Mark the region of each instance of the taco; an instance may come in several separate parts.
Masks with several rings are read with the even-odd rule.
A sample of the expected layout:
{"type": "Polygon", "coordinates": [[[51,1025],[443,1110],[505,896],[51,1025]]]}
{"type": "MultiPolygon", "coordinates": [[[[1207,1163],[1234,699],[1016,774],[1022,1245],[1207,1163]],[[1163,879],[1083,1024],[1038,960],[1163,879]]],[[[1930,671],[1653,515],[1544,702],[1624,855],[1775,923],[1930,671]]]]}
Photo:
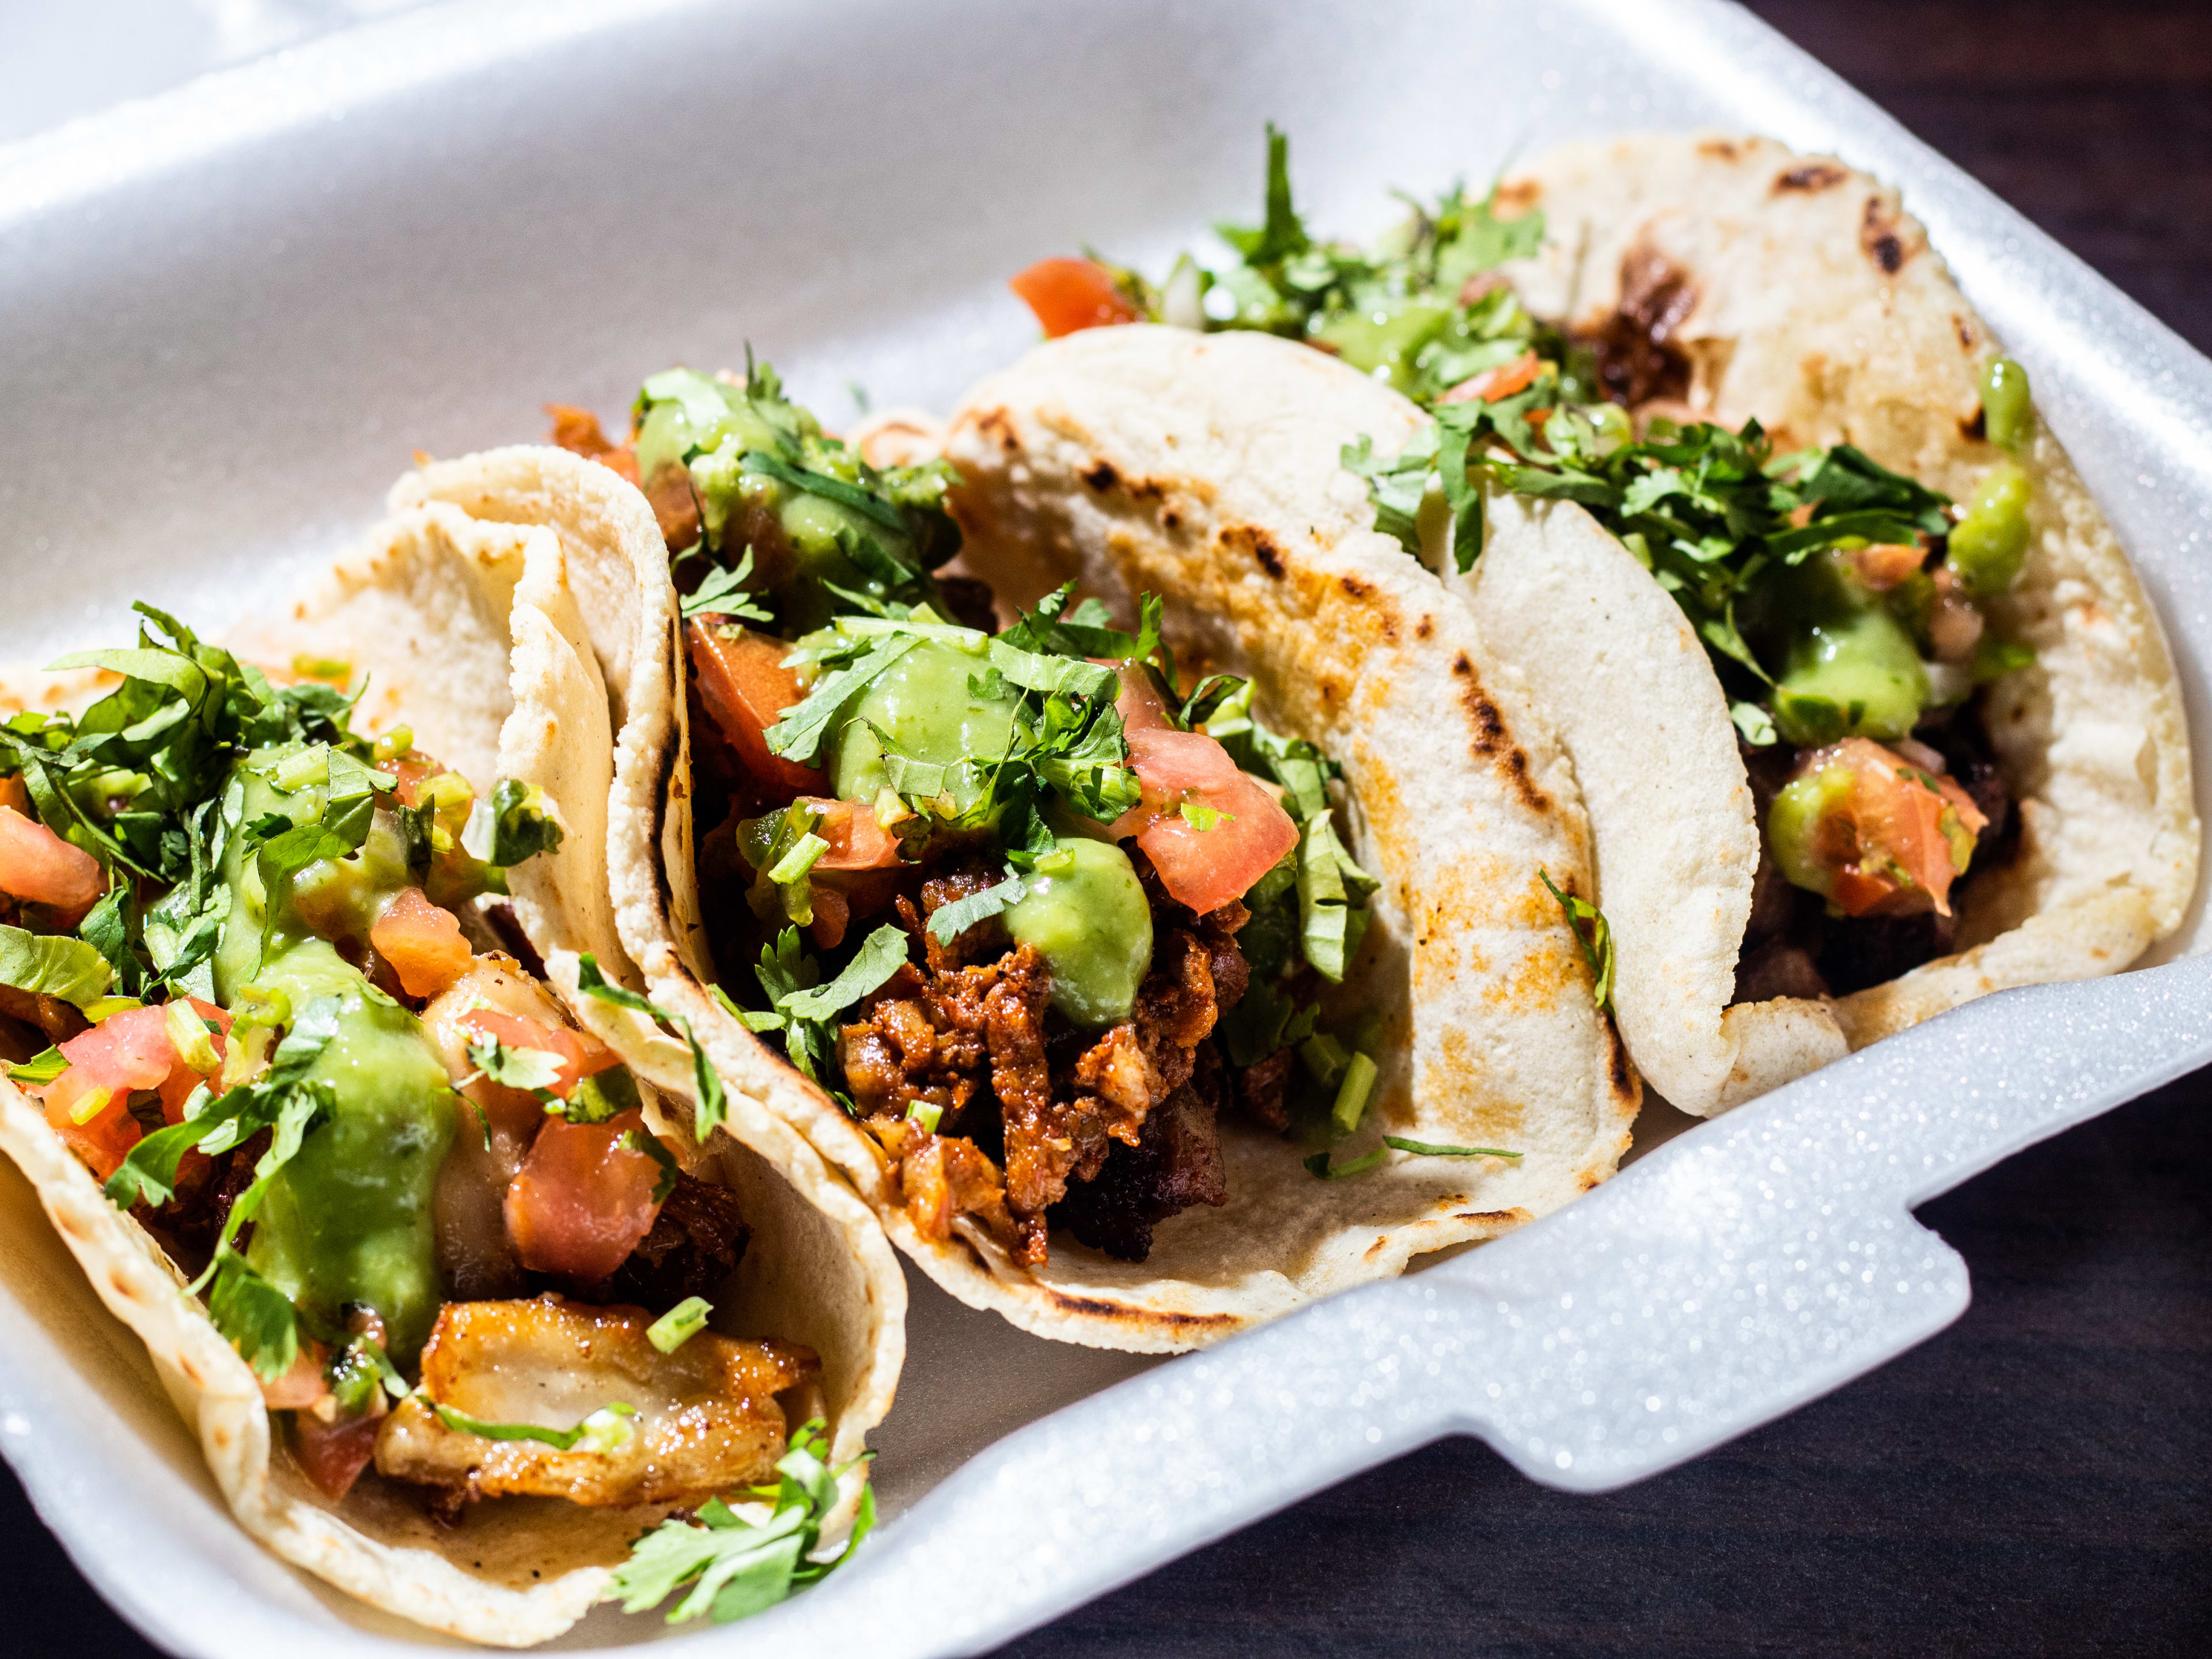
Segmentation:
{"type": "MultiPolygon", "coordinates": [[[[1234,409],[1189,396],[1168,358],[1131,376],[1076,351],[1042,354],[978,387],[951,425],[943,459],[926,418],[881,423],[848,449],[754,365],[742,379],[672,371],[647,380],[628,444],[563,410],[560,436],[641,483],[674,556],[685,647],[666,671],[689,694],[663,805],[612,830],[617,922],[655,1002],[686,1020],[726,1082],[797,1125],[872,1204],[895,1241],[953,1296],[1052,1339],[1148,1352],[1188,1348],[1552,1209],[1610,1174],[1626,1146],[1638,1091],[1601,1003],[1596,945],[1574,925],[1590,884],[1584,821],[1559,750],[1432,580],[1364,527],[1358,483],[1225,450],[1206,434],[1234,409]],[[1161,481],[1121,517],[1096,507],[1105,479],[1161,481]],[[1224,586],[1194,556],[1225,545],[1251,574],[1224,586]],[[1085,429],[1068,437],[1058,410],[1081,398],[1085,429]]],[[[1386,410],[1320,403],[1290,452],[1328,454],[1386,410]]]]}
{"type": "Polygon", "coordinates": [[[1757,139],[1644,137],[1564,149],[1475,201],[1455,189],[1370,250],[1312,239],[1291,206],[1285,143],[1271,132],[1267,223],[1227,234],[1240,257],[1218,272],[1185,261],[1160,289],[1096,262],[1046,261],[1015,281],[1048,325],[1175,315],[1196,328],[1276,331],[1320,347],[1435,411],[1434,423],[1408,443],[1382,421],[1342,459],[1367,477],[1378,523],[1441,575],[1560,732],[1590,818],[1621,1033],[1646,1080],[1684,1110],[1715,1112],[1970,998],[2004,987],[2119,970],[2178,928],[2195,888],[2200,838],[2181,697],[2157,618],[2112,532],[1990,335],[1893,191],[1838,162],[1757,139]]]}
{"type": "MultiPolygon", "coordinates": [[[[14,1062],[0,1091],[0,1138],[105,1304],[143,1340],[240,1525],[278,1555],[389,1613],[475,1641],[521,1646],[558,1634],[611,1592],[641,1607],[695,1580],[678,1613],[747,1612],[823,1571],[866,1513],[863,1437],[887,1408],[901,1356],[903,1285],[878,1226],[795,1133],[744,1104],[700,1110],[692,1058],[672,1038],[637,1036],[627,1065],[546,983],[622,961],[604,896],[604,830],[613,763],[607,691],[569,571],[570,549],[643,506],[570,457],[546,451],[543,475],[574,483],[561,530],[495,524],[439,501],[406,506],[293,611],[217,648],[149,606],[135,647],[65,659],[61,679],[19,682],[48,702],[0,727],[1,1036],[14,1062]]],[[[609,626],[657,629],[627,584],[609,626]]]]}

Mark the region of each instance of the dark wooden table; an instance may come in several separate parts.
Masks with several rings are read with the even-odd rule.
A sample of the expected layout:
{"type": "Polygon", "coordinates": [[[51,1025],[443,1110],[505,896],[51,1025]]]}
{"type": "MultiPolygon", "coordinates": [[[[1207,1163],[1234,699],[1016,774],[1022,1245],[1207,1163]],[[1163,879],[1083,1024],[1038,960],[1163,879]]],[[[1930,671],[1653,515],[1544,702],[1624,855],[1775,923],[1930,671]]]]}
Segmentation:
{"type": "MultiPolygon", "coordinates": [[[[1066,1655],[2027,1655],[2212,1653],[2212,1073],[2202,1073],[2022,1155],[1921,1212],[1971,1264],[1975,1303],[1956,1327],[1879,1372],[1684,1469],[1606,1498],[1572,1498],[1529,1486],[1477,1442],[1444,1442],[1369,1474],[1171,1565],[1013,1645],[1021,1659],[1066,1655]]],[[[2127,289],[2201,349],[2212,350],[2212,5],[1773,0],[1754,7],[2127,289]]],[[[8,1650],[104,1656],[152,1653],[84,1585],[8,1476],[0,1488],[0,1536],[9,1568],[8,1650]]]]}

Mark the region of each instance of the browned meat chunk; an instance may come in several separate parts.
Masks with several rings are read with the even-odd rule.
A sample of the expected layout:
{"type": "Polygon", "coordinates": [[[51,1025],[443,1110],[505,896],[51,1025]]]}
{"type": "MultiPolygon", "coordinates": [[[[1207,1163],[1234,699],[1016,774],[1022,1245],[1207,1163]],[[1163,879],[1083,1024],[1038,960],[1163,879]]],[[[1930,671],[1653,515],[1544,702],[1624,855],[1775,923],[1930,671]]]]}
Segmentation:
{"type": "Polygon", "coordinates": [[[656,1311],[665,1310],[692,1295],[713,1300],[742,1260],[750,1236],[737,1195],[727,1188],[679,1172],[673,1188],[657,1212],[651,1229],[610,1282],[612,1299],[636,1303],[656,1311]]]}
{"type": "MultiPolygon", "coordinates": [[[[1154,1225],[1194,1204],[1218,1206],[1225,1202],[1226,1188],[1218,1142],[1216,1105],[1195,1083],[1186,1083],[1149,1115],[1136,1146],[1115,1148],[1095,1179],[1075,1184],[1051,1215],[1079,1240],[1119,1259],[1142,1261],[1151,1251],[1154,1225]]],[[[1209,1082],[1218,1077],[1209,1046],[1199,1069],[1209,1082]]]]}
{"type": "Polygon", "coordinates": [[[1755,948],[1747,948],[1738,963],[1732,1000],[1737,1004],[1765,1001],[1783,997],[1812,999],[1826,997],[1829,990],[1810,952],[1777,935],[1755,948]]]}
{"type": "Polygon", "coordinates": [[[992,633],[998,631],[999,626],[992,591],[988,583],[975,578],[939,574],[935,580],[951,620],[962,625],[992,633]]]}
{"type": "Polygon", "coordinates": [[[953,1221],[961,1214],[973,1215],[1023,1266],[1042,1266],[1047,1256],[1046,1229],[1042,1215],[1018,1220],[1009,1212],[998,1170],[990,1159],[965,1138],[933,1134],[909,1121],[890,1118],[873,1120],[869,1126],[899,1168],[902,1206],[920,1234],[939,1243],[951,1238],[953,1221]]]}
{"type": "Polygon", "coordinates": [[[671,1354],[661,1354],[646,1337],[653,1316],[639,1307],[586,1307],[548,1296],[536,1300],[447,1304],[422,1356],[422,1392],[410,1396],[383,1419],[376,1440],[375,1466],[389,1478],[451,1489],[467,1498],[514,1495],[555,1497],[588,1505],[695,1501],[769,1477],[787,1443],[784,1413],[775,1396],[819,1375],[817,1356],[795,1343],[738,1340],[702,1331],[671,1354]],[[434,1408],[439,1405],[477,1420],[566,1431],[615,1403],[634,1408],[628,1440],[608,1449],[562,1449],[534,1439],[493,1440],[447,1425],[434,1408]]]}
{"type": "MultiPolygon", "coordinates": [[[[899,1169],[904,1206],[925,1237],[948,1237],[954,1216],[972,1213],[1026,1264],[1043,1262],[1046,1211],[1109,1167],[1117,1143],[1133,1157],[1143,1144],[1147,1118],[1192,1079],[1195,1052],[1211,1034],[1224,997],[1242,996],[1249,976],[1234,939],[1249,914],[1234,902],[1201,918],[1154,891],[1155,957],[1128,1021],[1092,1036],[1077,1033],[1049,1012],[1050,974],[1030,947],[1010,948],[996,919],[977,924],[947,945],[927,933],[927,916],[1002,879],[995,866],[972,863],[945,867],[922,883],[920,908],[902,898],[898,912],[923,944],[926,965],[902,967],[840,1032],[840,1054],[848,1091],[899,1169]],[[907,1116],[915,1106],[938,1108],[933,1134],[907,1116]],[[1003,1146],[1003,1177],[985,1148],[1003,1146]]],[[[1181,1130],[1157,1143],[1149,1164],[1196,1169],[1204,1160],[1160,1148],[1211,1144],[1212,1093],[1206,1095],[1206,1134],[1181,1130]]],[[[1146,1202],[1154,1221],[1201,1197],[1181,1199],[1164,1209],[1157,1195],[1146,1202]]],[[[1206,1183],[1192,1176],[1176,1188],[1200,1193],[1206,1183]]]]}
{"type": "Polygon", "coordinates": [[[617,446],[608,441],[594,412],[578,407],[555,404],[545,405],[545,412],[554,419],[550,441],[557,447],[605,465],[634,484],[638,483],[635,450],[629,444],[617,446]]]}
{"type": "Polygon", "coordinates": [[[1262,1127],[1280,1133],[1289,1128],[1289,1113],[1286,1092],[1295,1060],[1295,1052],[1286,1047],[1235,1075],[1235,1094],[1246,1115],[1262,1127]]]}

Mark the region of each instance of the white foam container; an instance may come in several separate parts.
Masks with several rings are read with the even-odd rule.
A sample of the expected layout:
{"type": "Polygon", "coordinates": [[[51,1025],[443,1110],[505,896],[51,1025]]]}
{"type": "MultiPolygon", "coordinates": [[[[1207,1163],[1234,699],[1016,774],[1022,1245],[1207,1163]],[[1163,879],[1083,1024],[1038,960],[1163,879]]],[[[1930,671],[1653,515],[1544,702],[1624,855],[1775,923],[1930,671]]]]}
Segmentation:
{"type": "MultiPolygon", "coordinates": [[[[939,406],[1034,337],[1003,276],[1085,240],[1156,270],[1213,220],[1256,211],[1263,120],[1290,130],[1301,204],[1319,228],[1364,234],[1391,215],[1385,185],[1427,191],[1568,138],[1693,126],[1766,133],[1893,179],[2009,350],[2112,517],[2164,616],[2200,732],[2212,648],[2212,364],[1828,72],[1747,15],[1707,0],[1474,3],[486,3],[408,14],[0,150],[0,661],[106,641],[130,598],[171,605],[210,627],[281,594],[366,525],[415,448],[447,455],[538,434],[546,400],[620,410],[651,368],[738,362],[750,340],[833,422],[851,416],[853,381],[877,403],[939,406]]],[[[680,1635],[698,1653],[866,1651],[877,1659],[979,1651],[1334,1480],[1450,1431],[1480,1434],[1537,1480],[1595,1491],[1657,1472],[1820,1395],[1942,1328],[1966,1305],[1965,1265],[1908,1208],[2022,1146],[2212,1059],[2212,963],[1990,998],[1675,1139],[1566,1212],[1404,1280],[1346,1296],[1206,1353],[1160,1363],[1034,1341],[912,1276],[911,1353],[878,1470],[888,1522],[859,1559],[801,1598],[748,1622],[680,1635]]],[[[434,1641],[287,1569],[237,1532],[131,1334],[106,1315],[50,1231],[10,1223],[0,1246],[0,1446],[86,1575],[141,1630],[183,1656],[389,1654],[434,1641]]],[[[587,1649],[665,1635],[659,1622],[600,1611],[556,1646],[587,1649]]],[[[2171,956],[2202,948],[2202,905],[2171,956]]]]}

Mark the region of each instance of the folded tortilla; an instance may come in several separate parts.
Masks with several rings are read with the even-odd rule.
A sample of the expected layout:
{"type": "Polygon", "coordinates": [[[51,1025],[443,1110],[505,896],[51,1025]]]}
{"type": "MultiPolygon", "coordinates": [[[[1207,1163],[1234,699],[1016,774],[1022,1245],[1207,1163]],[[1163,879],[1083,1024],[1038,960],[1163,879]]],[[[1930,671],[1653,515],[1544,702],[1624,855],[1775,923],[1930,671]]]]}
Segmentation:
{"type": "MultiPolygon", "coordinates": [[[[395,488],[390,520],[285,617],[247,626],[232,643],[246,659],[286,663],[296,651],[348,661],[371,685],[360,714],[364,728],[405,720],[419,741],[487,794],[495,776],[538,783],[567,832],[560,848],[517,866],[511,878],[517,918],[583,1022],[605,1033],[606,1005],[574,998],[577,953],[594,951],[615,979],[623,960],[605,891],[605,828],[617,767],[611,733],[641,638],[672,625],[635,580],[592,586],[611,567],[600,554],[644,536],[665,574],[650,513],[614,476],[556,451],[527,451],[434,465],[395,488]]],[[[273,1449],[271,1424],[254,1373],[216,1331],[161,1249],[49,1131],[40,1106],[0,1079],[0,1138],[104,1304],[141,1339],[240,1524],[277,1554],[365,1601],[416,1623],[483,1644],[522,1647],[556,1637],[591,1609],[634,1538],[667,1510],[591,1508],[541,1498],[480,1501],[451,1528],[369,1480],[334,1506],[273,1449]]],[[[726,1129],[702,1149],[690,1140],[690,1058],[671,1039],[624,1031],[624,1045],[654,1131],[678,1145],[683,1164],[737,1191],[752,1233],[737,1274],[714,1299],[718,1329],[802,1342],[817,1350],[833,1462],[854,1456],[889,1407],[903,1353],[904,1279],[875,1219],[791,1127],[748,1103],[732,1101],[726,1129]]],[[[851,1471],[823,1546],[845,1535],[866,1474],[851,1471]]],[[[81,685],[23,675],[14,681],[23,697],[82,694],[81,685]]]]}
{"type": "MultiPolygon", "coordinates": [[[[1618,944],[1620,1024],[1633,1060],[1656,1091],[1691,1113],[1714,1113],[1967,1000],[2006,987],[2116,972],[2179,927],[2196,886],[2200,842],[2182,697],[2158,619],[2121,547],[2053,434],[2039,418],[2019,458],[2033,481],[2030,552],[2018,584],[1990,609],[2001,635],[2033,646],[2038,659],[1990,689],[1984,723],[2023,822],[2018,856],[1961,887],[1958,952],[1842,999],[1729,1006],[1761,835],[1720,684],[1689,626],[1650,574],[1577,505],[1497,499],[1486,549],[1469,577],[1447,575],[1499,654],[1522,672],[1572,757],[1595,838],[1600,897],[1618,944]]],[[[2002,456],[1980,436],[1978,380],[1998,347],[1893,190],[1831,157],[1800,155],[1770,140],[1669,136],[1567,147],[1500,186],[1501,210],[1545,213],[1543,251],[1504,270],[1532,312],[1588,333],[1628,309],[1688,362],[1687,409],[1667,411],[1736,428],[1753,416],[1775,436],[1776,452],[1842,441],[1961,501],[2002,456]]]]}
{"type": "MultiPolygon", "coordinates": [[[[1363,379],[1323,357],[1275,341],[1127,327],[1055,343],[975,388],[952,419],[947,451],[966,479],[954,509],[968,538],[964,560],[1007,603],[1028,603],[1070,577],[1112,604],[1143,588],[1164,594],[1184,659],[1255,677],[1264,718],[1323,744],[1346,769],[1354,855],[1382,880],[1368,937],[1346,983],[1382,1012],[1386,1031],[1368,1124],[1340,1158],[1391,1133],[1431,1143],[1518,1150],[1518,1162],[1389,1155],[1379,1170],[1339,1182],[1309,1174],[1296,1143],[1228,1120],[1220,1127],[1229,1201],[1187,1210],[1157,1226],[1148,1261],[1120,1262],[1056,1234],[1043,1268],[1020,1267],[969,1218],[942,1243],[915,1231],[878,1146],[830,1099],[714,1003],[691,895],[686,768],[680,722],[668,745],[665,803],[612,826],[617,924],[656,1000],[688,1018],[727,1081],[797,1125],[870,1202],[898,1245],[955,1297],[1052,1339],[1146,1352],[1197,1347],[1343,1287],[1399,1273],[1414,1255],[1497,1234],[1558,1206],[1611,1174],[1626,1147],[1641,1093],[1570,927],[1538,875],[1589,891],[1588,835],[1570,768],[1510,675],[1494,672],[1463,611],[1369,522],[1359,481],[1334,469],[1338,447],[1378,423],[1363,379]]],[[[1417,422],[1389,410],[1388,441],[1403,443],[1417,422]]],[[[684,659],[663,656],[672,689],[684,659]]]]}

